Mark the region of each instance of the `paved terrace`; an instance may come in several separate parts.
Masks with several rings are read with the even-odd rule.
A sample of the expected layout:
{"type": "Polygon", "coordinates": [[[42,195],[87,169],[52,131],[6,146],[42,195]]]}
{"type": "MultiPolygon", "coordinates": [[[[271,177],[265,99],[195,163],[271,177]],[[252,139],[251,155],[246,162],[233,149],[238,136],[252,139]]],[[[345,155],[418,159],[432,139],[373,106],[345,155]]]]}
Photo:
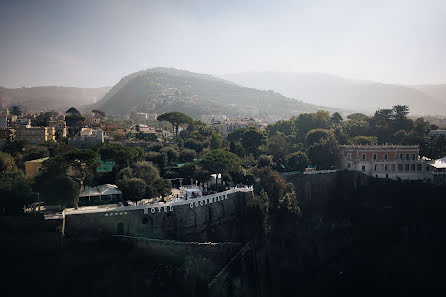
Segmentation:
{"type": "Polygon", "coordinates": [[[128,211],[139,210],[145,210],[145,212],[151,209],[161,209],[166,208],[172,211],[174,206],[186,205],[190,205],[191,208],[196,206],[208,204],[230,198],[229,194],[240,192],[252,192],[253,188],[251,187],[246,187],[244,188],[234,188],[229,190],[208,195],[197,198],[183,199],[178,199],[170,201],[165,203],[161,202],[155,203],[149,203],[137,205],[121,206],[114,204],[107,205],[91,206],[81,207],[77,209],[73,208],[69,208],[64,210],[63,215],[70,215],[92,213],[112,212],[114,211],[119,212],[123,214],[128,211]]]}

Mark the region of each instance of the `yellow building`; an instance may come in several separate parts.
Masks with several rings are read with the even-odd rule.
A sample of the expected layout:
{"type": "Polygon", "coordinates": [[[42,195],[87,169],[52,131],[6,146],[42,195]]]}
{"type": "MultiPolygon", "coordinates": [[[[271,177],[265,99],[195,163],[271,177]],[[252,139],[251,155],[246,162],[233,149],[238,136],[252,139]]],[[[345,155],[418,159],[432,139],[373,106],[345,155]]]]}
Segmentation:
{"type": "Polygon", "coordinates": [[[45,157],[47,158],[44,158],[28,161],[25,162],[25,168],[26,176],[29,177],[33,177],[37,176],[40,172],[42,167],[42,163],[50,157],[45,157]]]}

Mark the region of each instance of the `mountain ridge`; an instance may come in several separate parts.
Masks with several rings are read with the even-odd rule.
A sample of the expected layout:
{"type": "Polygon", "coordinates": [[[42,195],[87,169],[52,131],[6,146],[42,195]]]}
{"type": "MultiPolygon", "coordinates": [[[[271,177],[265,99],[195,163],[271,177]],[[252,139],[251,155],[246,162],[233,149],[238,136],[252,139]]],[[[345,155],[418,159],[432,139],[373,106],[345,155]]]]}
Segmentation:
{"type": "Polygon", "coordinates": [[[47,111],[51,110],[60,111],[64,111],[70,107],[74,107],[78,108],[85,105],[91,104],[99,100],[109,91],[110,87],[90,88],[69,87],[59,86],[43,86],[14,88],[7,88],[0,86],[0,106],[2,105],[6,107],[17,105],[28,111],[47,111]]]}
{"type": "MultiPolygon", "coordinates": [[[[226,79],[243,86],[274,90],[292,98],[298,98],[312,104],[323,105],[343,109],[352,109],[367,113],[372,113],[379,108],[388,108],[394,105],[408,105],[411,109],[412,114],[427,115],[440,115],[439,112],[446,113],[446,97],[443,101],[434,96],[432,92],[427,92],[420,86],[417,88],[411,86],[383,83],[365,80],[358,80],[346,78],[340,76],[322,73],[265,72],[246,72],[221,75],[220,77],[226,79]]],[[[446,89],[437,92],[446,93],[446,89]]]]}
{"type": "Polygon", "coordinates": [[[339,111],[339,109],[322,107],[310,104],[284,96],[276,92],[270,91],[264,91],[236,85],[232,82],[207,74],[196,73],[172,68],[157,67],[132,73],[124,77],[98,102],[94,106],[104,111],[125,114],[134,109],[149,112],[163,112],[176,110],[184,112],[188,111],[191,116],[198,118],[202,115],[224,114],[230,116],[252,116],[262,118],[270,121],[285,118],[304,112],[310,112],[322,109],[333,111],[339,111]],[[153,107],[155,101],[157,106],[153,107]]]}

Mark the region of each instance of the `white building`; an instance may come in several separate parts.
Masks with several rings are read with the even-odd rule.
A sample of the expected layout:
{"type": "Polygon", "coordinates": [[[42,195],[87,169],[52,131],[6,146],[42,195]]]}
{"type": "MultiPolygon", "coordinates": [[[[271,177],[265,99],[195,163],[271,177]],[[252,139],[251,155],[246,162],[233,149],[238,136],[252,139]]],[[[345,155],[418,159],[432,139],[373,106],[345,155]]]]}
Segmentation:
{"type": "Polygon", "coordinates": [[[251,118],[241,118],[239,119],[227,119],[220,121],[212,121],[211,126],[215,129],[225,138],[233,131],[237,129],[244,128],[254,127],[258,129],[262,129],[266,128],[267,124],[261,121],[251,118]]]}
{"type": "Polygon", "coordinates": [[[425,161],[419,158],[419,149],[418,145],[340,145],[338,149],[339,155],[340,168],[355,171],[359,171],[372,177],[409,180],[425,179],[425,174],[426,168],[424,164],[425,161]]]}
{"type": "Polygon", "coordinates": [[[69,144],[74,146],[78,148],[88,148],[94,145],[101,143],[103,143],[105,138],[104,132],[100,129],[98,128],[94,128],[84,127],[81,131],[79,136],[72,138],[71,137],[68,141],[69,144]]]}

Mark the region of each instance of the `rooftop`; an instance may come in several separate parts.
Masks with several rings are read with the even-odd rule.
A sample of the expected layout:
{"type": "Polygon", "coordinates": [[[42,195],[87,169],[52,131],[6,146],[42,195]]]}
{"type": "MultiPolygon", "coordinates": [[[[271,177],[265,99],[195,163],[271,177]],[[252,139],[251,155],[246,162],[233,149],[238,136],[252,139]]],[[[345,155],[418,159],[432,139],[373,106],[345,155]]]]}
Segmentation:
{"type": "Polygon", "coordinates": [[[49,157],[45,157],[45,158],[36,159],[34,160],[26,161],[25,163],[29,162],[30,163],[39,163],[43,162],[48,159],[49,159],[49,157]]]}
{"type": "Polygon", "coordinates": [[[393,145],[388,144],[384,145],[339,145],[339,148],[342,149],[419,149],[419,146],[417,145],[393,145]]]}

